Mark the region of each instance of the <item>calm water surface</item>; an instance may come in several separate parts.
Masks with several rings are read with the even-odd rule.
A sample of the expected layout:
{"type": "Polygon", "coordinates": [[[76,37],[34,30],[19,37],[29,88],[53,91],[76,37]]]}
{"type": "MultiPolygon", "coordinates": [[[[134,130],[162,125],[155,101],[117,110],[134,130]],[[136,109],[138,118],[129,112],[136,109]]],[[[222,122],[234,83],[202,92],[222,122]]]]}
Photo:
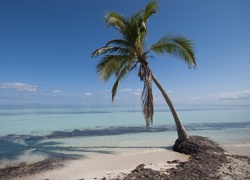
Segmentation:
{"type": "MultiPolygon", "coordinates": [[[[152,126],[148,131],[145,127],[145,123],[140,106],[89,106],[75,105],[59,106],[45,105],[5,106],[1,105],[0,112],[0,167],[2,167],[22,162],[34,162],[50,158],[59,159],[74,159],[86,157],[93,155],[124,153],[133,153],[138,150],[143,151],[154,151],[171,146],[177,137],[174,122],[171,114],[166,106],[159,106],[155,107],[154,121],[152,126]]],[[[220,143],[224,147],[233,148],[242,148],[243,154],[250,155],[250,106],[176,106],[177,111],[182,119],[183,123],[190,134],[206,136],[220,143]]]]}

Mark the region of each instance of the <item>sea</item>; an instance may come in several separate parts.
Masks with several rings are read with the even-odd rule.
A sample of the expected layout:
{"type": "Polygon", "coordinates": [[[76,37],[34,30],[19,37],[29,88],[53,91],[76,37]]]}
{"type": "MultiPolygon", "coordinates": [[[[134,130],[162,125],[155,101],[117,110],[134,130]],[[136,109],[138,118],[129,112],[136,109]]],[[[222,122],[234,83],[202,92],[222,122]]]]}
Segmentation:
{"type": "MultiPolygon", "coordinates": [[[[171,149],[177,137],[176,129],[172,115],[167,105],[157,105],[155,109],[153,122],[149,129],[146,128],[144,117],[140,105],[54,105],[32,104],[24,105],[0,105],[0,168],[2,168],[22,163],[32,163],[45,160],[72,160],[107,154],[128,154],[159,151],[165,148],[171,149]]],[[[228,153],[246,155],[250,156],[250,105],[177,105],[176,108],[189,135],[195,135],[204,136],[219,143],[228,153]]]]}

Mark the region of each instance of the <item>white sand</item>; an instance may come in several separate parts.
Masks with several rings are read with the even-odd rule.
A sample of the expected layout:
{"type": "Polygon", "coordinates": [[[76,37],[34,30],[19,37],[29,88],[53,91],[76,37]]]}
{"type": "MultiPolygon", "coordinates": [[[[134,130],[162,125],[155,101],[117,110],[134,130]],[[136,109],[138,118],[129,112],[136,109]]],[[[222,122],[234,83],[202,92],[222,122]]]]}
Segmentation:
{"type": "Polygon", "coordinates": [[[227,154],[235,155],[239,155],[248,156],[250,157],[250,144],[244,144],[232,145],[229,144],[225,145],[221,145],[221,147],[225,150],[227,154]]]}
{"type": "MultiPolygon", "coordinates": [[[[159,171],[174,167],[177,164],[168,164],[167,161],[172,161],[176,159],[183,161],[187,161],[189,156],[175,152],[173,150],[161,148],[139,148],[135,149],[122,151],[115,150],[112,154],[107,154],[93,153],[89,154],[84,158],[67,162],[63,168],[56,169],[38,174],[16,179],[23,180],[47,180],[45,179],[54,180],[78,180],[82,179],[86,180],[91,179],[100,179],[104,177],[108,178],[112,178],[120,176],[124,176],[124,173],[128,174],[140,164],[145,164],[147,168],[151,168],[159,171]]],[[[232,154],[249,155],[249,146],[247,145],[236,146],[223,145],[228,154],[232,154]]],[[[247,167],[245,160],[240,164],[235,162],[240,160],[232,158],[229,160],[233,163],[226,165],[231,167],[227,168],[222,167],[221,172],[224,176],[229,170],[232,175],[230,168],[236,169],[237,166],[242,167],[244,177],[247,171],[249,175],[250,172],[244,169],[249,169],[249,164],[247,167]]],[[[234,172],[235,176],[239,175],[241,171],[234,172]]]]}
{"type": "Polygon", "coordinates": [[[157,170],[159,170],[173,167],[173,165],[167,164],[166,161],[171,161],[177,159],[182,161],[186,161],[189,156],[175,152],[171,150],[165,149],[160,149],[156,151],[148,152],[142,151],[141,152],[139,148],[138,151],[134,151],[134,153],[121,154],[103,155],[97,155],[81,159],[68,162],[63,168],[41,173],[36,175],[29,176],[21,179],[28,180],[40,180],[44,179],[57,180],[73,180],[84,179],[84,180],[88,179],[92,179],[96,178],[99,179],[105,176],[106,178],[115,177],[118,175],[122,176],[122,173],[128,173],[132,170],[136,168],[140,164],[144,164],[148,167],[157,170]]]}

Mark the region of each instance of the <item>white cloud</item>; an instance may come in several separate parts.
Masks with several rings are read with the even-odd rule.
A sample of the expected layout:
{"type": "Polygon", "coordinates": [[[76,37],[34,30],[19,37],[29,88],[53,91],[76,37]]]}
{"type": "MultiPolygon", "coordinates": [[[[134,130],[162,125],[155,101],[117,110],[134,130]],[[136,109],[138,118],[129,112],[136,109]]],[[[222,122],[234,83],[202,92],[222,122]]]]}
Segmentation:
{"type": "Polygon", "coordinates": [[[88,96],[92,96],[92,93],[86,93],[83,95],[88,96]]]}
{"type": "MultiPolygon", "coordinates": [[[[32,85],[23,83],[0,83],[0,89],[14,89],[19,92],[28,92],[33,93],[46,94],[55,93],[59,93],[62,91],[58,89],[52,90],[55,88],[43,89],[40,88],[36,85],[32,85]]],[[[55,87],[55,85],[52,86],[55,87]]]]}
{"type": "Polygon", "coordinates": [[[136,96],[141,96],[142,93],[142,89],[137,89],[136,92],[135,90],[133,94],[136,96]]]}
{"type": "Polygon", "coordinates": [[[20,92],[37,92],[39,91],[38,86],[34,85],[32,85],[21,83],[1,83],[0,85],[0,89],[15,89],[20,92]]]}
{"type": "Polygon", "coordinates": [[[58,90],[55,90],[52,92],[56,93],[60,93],[62,91],[58,90]]]}
{"type": "Polygon", "coordinates": [[[130,94],[136,96],[141,96],[142,90],[143,89],[138,89],[134,90],[129,88],[124,88],[118,91],[124,94],[122,95],[125,96],[125,94],[130,94]]]}
{"type": "Polygon", "coordinates": [[[124,88],[119,91],[121,92],[132,92],[132,89],[126,88],[124,88]]]}
{"type": "Polygon", "coordinates": [[[232,100],[236,99],[234,100],[241,99],[250,99],[250,90],[246,90],[244,91],[231,92],[221,93],[215,93],[208,95],[208,99],[215,100],[232,100]]]}
{"type": "Polygon", "coordinates": [[[220,102],[218,101],[223,102],[221,101],[228,102],[235,102],[237,101],[238,103],[242,102],[242,103],[247,101],[244,100],[250,100],[250,90],[246,90],[242,91],[229,92],[219,93],[214,93],[203,96],[197,97],[191,97],[182,99],[181,101],[185,102],[194,103],[200,102],[204,103],[209,102],[220,102]]]}

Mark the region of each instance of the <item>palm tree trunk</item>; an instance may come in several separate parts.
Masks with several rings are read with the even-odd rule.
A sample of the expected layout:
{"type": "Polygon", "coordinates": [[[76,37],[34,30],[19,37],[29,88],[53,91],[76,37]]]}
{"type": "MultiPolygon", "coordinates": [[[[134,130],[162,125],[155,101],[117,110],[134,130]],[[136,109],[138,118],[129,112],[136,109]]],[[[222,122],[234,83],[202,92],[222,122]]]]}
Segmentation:
{"type": "Polygon", "coordinates": [[[169,107],[174,118],[177,130],[178,138],[180,141],[184,141],[188,139],[189,139],[189,137],[186,131],[186,130],[183,125],[179,116],[167,94],[159,82],[156,78],[152,72],[152,77],[153,81],[159,89],[160,90],[162,94],[165,99],[165,100],[169,107]]]}

